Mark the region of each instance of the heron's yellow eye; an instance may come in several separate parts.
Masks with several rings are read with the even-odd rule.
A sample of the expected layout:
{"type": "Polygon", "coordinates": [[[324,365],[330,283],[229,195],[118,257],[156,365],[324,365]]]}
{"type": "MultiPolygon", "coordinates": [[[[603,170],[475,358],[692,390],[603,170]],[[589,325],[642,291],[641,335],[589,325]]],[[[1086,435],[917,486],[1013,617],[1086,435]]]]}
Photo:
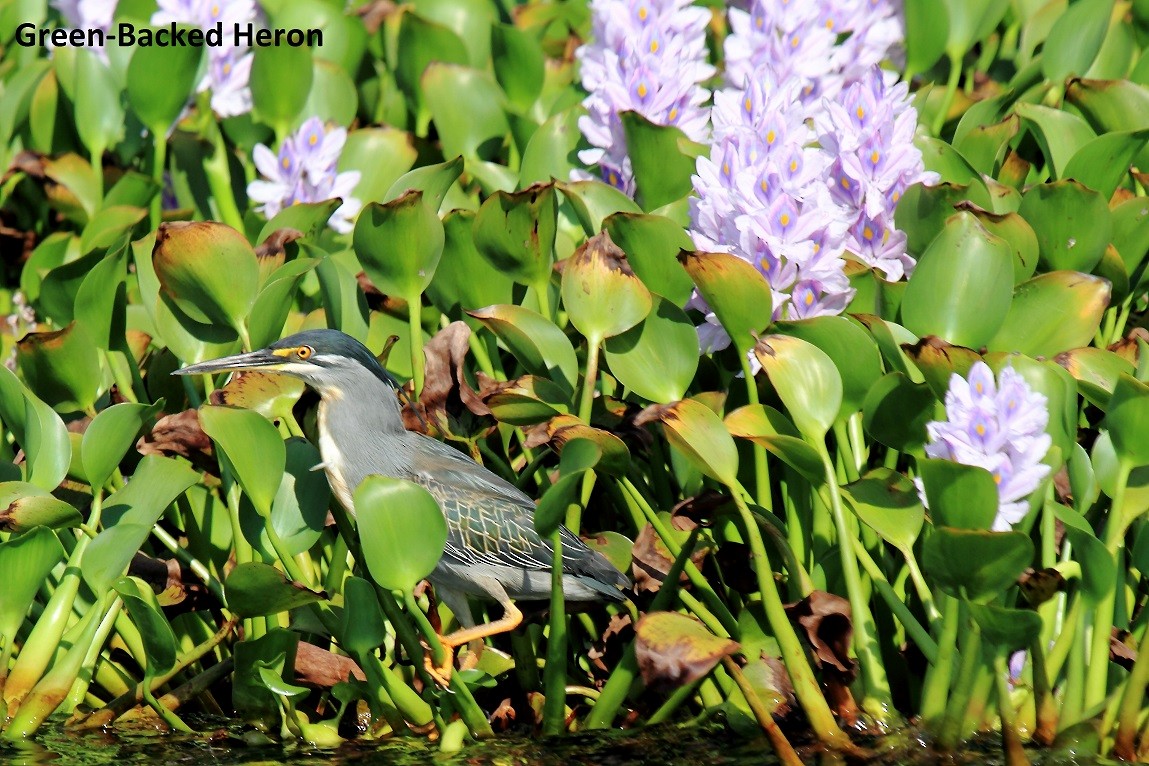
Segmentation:
{"type": "Polygon", "coordinates": [[[296,351],[297,356],[301,359],[306,360],[310,358],[313,354],[314,350],[312,347],[305,345],[299,347],[296,351]]]}

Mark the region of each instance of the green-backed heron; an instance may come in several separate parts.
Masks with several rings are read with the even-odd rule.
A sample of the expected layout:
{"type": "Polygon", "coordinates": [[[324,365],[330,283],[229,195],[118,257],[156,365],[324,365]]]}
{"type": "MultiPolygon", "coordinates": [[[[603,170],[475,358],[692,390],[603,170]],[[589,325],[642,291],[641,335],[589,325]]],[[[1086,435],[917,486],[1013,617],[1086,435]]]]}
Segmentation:
{"type": "MultiPolygon", "coordinates": [[[[363,479],[373,474],[406,479],[425,487],[441,506],[448,524],[448,540],[443,554],[430,578],[439,598],[451,609],[464,628],[442,638],[450,653],[455,647],[515,628],[523,617],[511,599],[536,600],[550,598],[553,546],[536,532],[533,523],[534,501],[519,489],[446,444],[404,428],[397,392],[399,385],[362,343],[337,330],[311,330],[292,335],[260,350],[199,363],[176,371],[183,375],[250,370],[281,373],[300,378],[320,395],[317,423],[322,466],[337,500],[353,514],[353,493],[363,479]],[[493,599],[505,609],[502,618],[476,627],[467,600],[468,595],[493,599]]],[[[564,596],[569,601],[622,601],[629,580],[602,555],[591,549],[565,527],[561,529],[564,596]]],[[[450,664],[437,670],[440,677],[450,673],[450,664]]]]}

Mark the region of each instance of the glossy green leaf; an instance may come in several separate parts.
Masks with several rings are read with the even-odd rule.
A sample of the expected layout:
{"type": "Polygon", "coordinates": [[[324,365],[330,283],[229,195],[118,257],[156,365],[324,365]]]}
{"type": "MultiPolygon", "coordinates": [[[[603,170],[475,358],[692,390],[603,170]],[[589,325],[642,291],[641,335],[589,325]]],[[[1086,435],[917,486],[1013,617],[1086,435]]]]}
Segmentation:
{"type": "Polygon", "coordinates": [[[464,159],[460,156],[442,163],[418,167],[406,173],[393,183],[388,190],[383,201],[388,202],[398,199],[411,191],[423,191],[425,205],[437,212],[450,188],[461,175],[464,165],[464,159]]]}
{"type": "Polygon", "coordinates": [[[924,509],[913,482],[902,474],[887,468],[879,468],[868,472],[861,478],[843,488],[843,493],[848,503],[861,520],[888,542],[904,553],[912,550],[924,523],[924,509]]]}
{"type": "Polygon", "coordinates": [[[4,584],[4,597],[0,602],[0,637],[6,646],[15,641],[17,633],[33,600],[54,567],[63,559],[65,552],[55,534],[47,527],[37,527],[23,534],[13,536],[7,541],[0,543],[0,579],[4,584]]]}
{"type": "Polygon", "coordinates": [[[922,568],[948,594],[977,602],[985,602],[1001,596],[1033,561],[1033,545],[1028,536],[1020,532],[997,532],[943,528],[935,530],[926,540],[922,552],[922,568]]]}
{"type": "Polygon", "coordinates": [[[113,146],[124,133],[124,112],[121,106],[120,89],[108,64],[100,60],[96,52],[85,49],[78,49],[73,52],[75,61],[75,92],[74,96],[75,128],[91,154],[95,154],[113,146]]]}
{"type": "Polygon", "coordinates": [[[1127,175],[1134,160],[1149,140],[1149,129],[1133,131],[1122,131],[1103,134],[1084,145],[1072,156],[1064,171],[1064,178],[1077,180],[1086,187],[1098,193],[1103,200],[1109,200],[1122,181],[1127,175]]]}
{"type": "Polygon", "coordinates": [[[20,443],[24,450],[27,464],[26,480],[46,490],[54,490],[66,476],[71,460],[72,450],[65,425],[53,409],[25,387],[7,367],[0,368],[0,418],[20,443]]]}
{"type": "Polygon", "coordinates": [[[294,229],[300,232],[306,237],[311,237],[321,232],[326,226],[331,216],[341,203],[336,199],[313,203],[297,203],[283,209],[264,224],[255,240],[261,244],[274,232],[283,229],[294,229]]]}
{"type": "Polygon", "coordinates": [[[1063,269],[1089,273],[1101,259],[1112,233],[1112,224],[1106,198],[1074,181],[1059,181],[1032,186],[1023,196],[1020,213],[1033,228],[1038,238],[1041,267],[1048,271],[1063,269]]]}
{"type": "Polygon", "coordinates": [[[640,279],[635,275],[624,252],[613,243],[608,233],[603,232],[584,243],[564,263],[561,287],[564,307],[572,324],[593,343],[619,335],[634,327],[651,312],[652,296],[640,279]]]}
{"type": "Polygon", "coordinates": [[[139,633],[146,656],[135,658],[145,666],[145,678],[150,679],[168,672],[175,666],[178,652],[177,640],[170,624],[158,605],[149,585],[137,578],[124,576],[115,582],[114,588],[123,600],[124,607],[139,633]]]}
{"type": "Polygon", "coordinates": [[[943,182],[935,185],[914,184],[906,189],[895,210],[895,225],[907,235],[907,252],[917,257],[923,253],[938,234],[944,229],[946,221],[955,214],[955,206],[968,200],[970,194],[967,186],[943,182]]]}
{"type": "Polygon", "coordinates": [[[248,323],[249,334],[253,348],[260,348],[270,344],[281,336],[287,318],[291,311],[298,288],[308,273],[318,265],[318,260],[309,258],[296,258],[280,266],[268,277],[254,303],[248,323]]]}
{"type": "Polygon", "coordinates": [[[84,555],[81,568],[85,580],[96,594],[106,593],[124,572],[133,557],[150,535],[155,524],[175,499],[200,480],[200,475],[186,464],[173,459],[150,455],[141,460],[128,484],[105,499],[103,517],[105,528],[92,541],[84,555]]]}
{"type": "Polygon", "coordinates": [[[83,523],[83,518],[77,509],[68,503],[54,497],[46,490],[38,486],[21,481],[4,481],[0,486],[0,530],[16,532],[26,532],[40,526],[51,528],[75,527],[83,523]]]}
{"type": "Polygon", "coordinates": [[[798,321],[777,323],[775,329],[778,333],[801,339],[819,348],[833,361],[842,382],[842,399],[839,417],[843,418],[861,410],[866,394],[883,374],[881,356],[876,343],[870,334],[857,324],[841,316],[823,316],[798,321]]]}
{"type": "Polygon", "coordinates": [[[926,169],[938,173],[942,182],[967,187],[967,198],[979,206],[988,209],[993,209],[992,200],[985,182],[978,171],[950,144],[928,136],[920,135],[915,138],[915,144],[922,151],[923,161],[926,169]]]}
{"type": "Polygon", "coordinates": [[[804,440],[794,424],[780,412],[766,405],[746,405],[728,414],[723,422],[732,436],[747,439],[763,447],[799,472],[815,486],[822,484],[826,478],[824,465],[818,452],[804,440]]]}
{"type": "Polygon", "coordinates": [[[948,15],[938,13],[934,0],[905,0],[903,8],[905,29],[906,69],[906,76],[909,80],[913,74],[927,71],[937,62],[944,53],[948,35],[948,15]]]}
{"type": "Polygon", "coordinates": [[[676,258],[682,250],[693,250],[693,243],[683,228],[670,219],[662,216],[619,212],[607,217],[602,223],[602,228],[608,232],[611,238],[626,254],[633,269],[650,291],[666,298],[677,306],[683,306],[692,294],[693,286],[690,277],[676,258]]]}
{"type": "Polygon", "coordinates": [[[1034,611],[1030,610],[978,604],[968,605],[970,615],[980,628],[982,639],[986,644],[1001,651],[1010,652],[1028,648],[1041,632],[1043,624],[1041,615],[1034,611]]]}
{"type": "Polygon", "coordinates": [[[360,539],[367,567],[375,581],[385,589],[409,591],[430,574],[441,557],[447,538],[447,527],[443,512],[430,493],[421,487],[406,480],[373,475],[363,480],[355,492],[354,499],[360,539]]]}
{"type": "Polygon", "coordinates": [[[354,191],[354,197],[366,202],[390,200],[387,193],[403,174],[409,171],[419,155],[408,132],[388,127],[371,127],[350,131],[339,159],[338,168],[340,172],[355,170],[360,172],[360,180],[354,191]]]}
{"type": "Polygon", "coordinates": [[[30,388],[59,412],[89,411],[102,391],[103,379],[99,350],[94,346],[90,337],[73,322],[63,329],[55,332],[29,333],[17,343],[17,364],[30,388]]]}
{"type": "Polygon", "coordinates": [[[997,332],[1009,311],[1013,278],[1013,258],[1009,244],[988,232],[970,212],[959,212],[948,220],[945,228],[922,255],[905,291],[901,308],[903,324],[918,336],[936,335],[954,344],[975,348],[985,344],[997,332]]]}
{"type": "Polygon", "coordinates": [[[509,101],[516,109],[525,112],[534,104],[543,88],[545,73],[545,57],[539,42],[529,33],[514,26],[494,23],[491,27],[491,54],[495,75],[509,101]]]}
{"type": "Polygon", "coordinates": [[[1149,128],[1149,87],[1125,80],[1101,80],[1077,79],[1070,82],[1066,89],[1066,101],[1079,109],[1086,119],[1102,133],[1136,130],[1149,128]]]}
{"type": "Polygon", "coordinates": [[[747,353],[753,348],[756,336],[769,326],[772,318],[773,300],[771,288],[763,275],[749,262],[736,256],[724,253],[684,252],[678,258],[740,353],[747,353]]]}
{"type": "Polygon", "coordinates": [[[559,328],[536,312],[517,305],[495,305],[468,313],[497,335],[520,363],[533,374],[549,378],[573,391],[577,384],[578,365],[573,348],[569,340],[559,328]]]}
{"type": "Polygon", "coordinates": [[[804,437],[819,444],[842,411],[843,393],[842,379],[832,359],[815,345],[797,337],[771,334],[760,337],[754,349],[754,353],[790,416],[804,437]]]}
{"type": "Polygon", "coordinates": [[[626,137],[627,151],[632,163],[637,198],[645,210],[652,211],[686,196],[693,188],[691,178],[694,173],[698,151],[681,130],[673,125],[656,125],[636,112],[622,111],[620,117],[626,137]]]}
{"type": "Polygon", "coordinates": [[[500,151],[504,138],[510,130],[504,109],[505,96],[492,76],[487,72],[456,65],[435,62],[429,65],[421,78],[422,93],[434,121],[444,154],[448,156],[461,155],[467,158],[494,159],[500,151]]]}
{"type": "Polygon", "coordinates": [[[1064,351],[1088,344],[1093,337],[1110,302],[1110,284],[1104,279],[1072,271],[1057,271],[1040,275],[1017,286],[1006,318],[999,330],[986,345],[990,350],[1019,352],[1031,356],[1053,356],[1064,351]]]}
{"type": "Polygon", "coordinates": [[[231,471],[260,515],[266,518],[271,514],[272,504],[279,489],[286,463],[286,449],[277,429],[265,418],[255,411],[220,406],[206,405],[199,410],[199,419],[205,433],[213,439],[231,471]]]}
{"type": "Polygon", "coordinates": [[[1092,347],[1074,348],[1056,356],[1056,362],[1064,367],[1077,381],[1082,394],[1088,402],[1103,409],[1107,408],[1110,396],[1121,375],[1133,376],[1135,369],[1134,365],[1126,359],[1111,351],[1092,347]]]}
{"type": "Polygon", "coordinates": [[[1079,0],[1071,4],[1062,16],[1057,20],[1043,46],[1042,69],[1045,78],[1058,84],[1071,75],[1084,75],[1098,54],[1108,29],[1113,0],[1079,0]]]}
{"type": "Polygon", "coordinates": [[[387,639],[387,629],[374,587],[368,580],[351,575],[345,582],[343,591],[344,607],[341,617],[341,627],[338,635],[341,646],[354,656],[360,654],[373,651],[387,639]]]}
{"type": "Polygon", "coordinates": [[[312,63],[313,67],[312,83],[307,100],[301,110],[300,114],[316,117],[325,123],[331,123],[344,127],[350,126],[357,116],[358,96],[355,83],[345,70],[333,63],[315,58],[312,63]]]}
{"type": "Polygon", "coordinates": [[[432,279],[443,251],[444,235],[442,223],[432,208],[423,202],[423,193],[416,190],[385,204],[373,203],[366,206],[359,216],[353,232],[353,246],[360,263],[374,284],[386,294],[410,299],[422,293],[432,279]]]}
{"type": "Polygon", "coordinates": [[[993,175],[1007,145],[1020,130],[1020,118],[1014,113],[997,122],[974,125],[959,141],[955,137],[954,146],[975,170],[987,175],[993,175]]]}
{"type": "Polygon", "coordinates": [[[1118,459],[1131,467],[1149,465],[1149,385],[1122,374],[1115,385],[1102,426],[1107,429],[1118,459]]]}
{"type": "MultiPolygon", "coordinates": [[[[578,504],[579,492],[585,474],[585,470],[566,474],[550,485],[539,500],[534,517],[534,528],[541,536],[549,536],[560,526],[570,506],[578,504]]],[[[577,441],[592,446],[597,450],[597,445],[584,440],[577,441]]]]}
{"type": "Polygon", "coordinates": [[[685,399],[670,405],[656,405],[646,411],[643,418],[660,421],[670,444],[698,470],[724,484],[731,485],[737,481],[738,455],[735,443],[723,422],[715,412],[697,399],[685,399]]]}
{"type": "Polygon", "coordinates": [[[999,503],[997,486],[991,473],[984,468],[966,465],[943,459],[918,459],[917,466],[931,515],[936,525],[963,529],[986,530],[992,527],[998,512],[999,503]]]}
{"type": "Polygon", "coordinates": [[[318,450],[307,441],[299,438],[292,438],[285,443],[286,455],[285,470],[273,503],[270,519],[271,525],[279,536],[286,551],[293,555],[301,555],[313,547],[323,533],[327,520],[331,494],[328,482],[323,472],[312,470],[323,461],[318,450]]]}
{"type": "Polygon", "coordinates": [[[554,186],[549,183],[530,187],[520,192],[497,192],[488,197],[478,211],[473,224],[474,245],[493,267],[521,284],[537,286],[549,281],[557,229],[557,202],[554,186]]]}
{"type": "Polygon", "coordinates": [[[651,402],[668,403],[683,398],[697,370],[699,357],[697,334],[693,325],[683,310],[666,299],[654,295],[652,308],[645,318],[634,327],[607,340],[605,346],[605,356],[611,372],[628,389],[651,402]]]}
{"type": "MultiPolygon", "coordinates": [[[[1127,273],[1131,275],[1145,263],[1145,258],[1149,253],[1149,200],[1143,197],[1135,197],[1122,202],[1111,210],[1113,226],[1112,243],[1123,261],[1127,273]]],[[[1138,284],[1144,284],[1145,278],[1143,273],[1138,284]]]]}
{"type": "Polygon", "coordinates": [[[1064,178],[1064,170],[1073,156],[1083,147],[1095,139],[1097,135],[1085,120],[1075,114],[1041,105],[1019,102],[1014,108],[1016,112],[1025,122],[1041,146],[1046,160],[1054,177],[1064,178]]]}
{"type": "Polygon", "coordinates": [[[100,412],[92,421],[83,435],[80,454],[86,477],[93,487],[102,487],[130,448],[134,445],[138,434],[149,424],[162,405],[162,401],[154,405],[147,405],[128,402],[119,403],[100,412]]]}
{"type": "Polygon", "coordinates": [[[587,236],[592,236],[600,231],[604,219],[614,213],[621,212],[639,214],[643,212],[632,199],[617,189],[599,181],[577,181],[565,183],[560,182],[556,184],[571,205],[587,236]]]}
{"type": "Polygon", "coordinates": [[[281,135],[294,124],[301,115],[310,93],[314,75],[312,56],[309,48],[284,45],[275,45],[264,47],[256,47],[249,80],[255,117],[276,128],[281,135]]]}
{"type": "Polygon", "coordinates": [[[416,104],[421,104],[421,76],[434,61],[465,66],[470,63],[466,45],[459,35],[446,26],[431,21],[406,8],[398,20],[395,78],[398,85],[416,104]]]}
{"type": "Polygon", "coordinates": [[[80,248],[82,253],[88,253],[96,249],[105,249],[110,247],[122,236],[133,229],[148,213],[144,208],[126,205],[105,207],[95,213],[85,227],[81,237],[80,248]]]}
{"type": "Polygon", "coordinates": [[[938,338],[930,336],[912,345],[903,344],[902,349],[907,357],[912,361],[934,393],[938,400],[944,400],[949,388],[950,380],[954,374],[965,377],[976,362],[981,361],[981,356],[971,349],[950,344],[938,338]]]}
{"type": "Polygon", "coordinates": [[[485,399],[485,403],[496,419],[501,422],[519,426],[532,425],[547,421],[558,415],[569,413],[571,406],[571,398],[568,390],[546,378],[531,375],[527,375],[516,379],[505,388],[501,387],[498,392],[485,399]]]}
{"type": "Polygon", "coordinates": [[[569,179],[572,170],[580,165],[577,155],[577,146],[582,136],[577,124],[581,109],[571,108],[550,117],[534,131],[524,149],[519,172],[519,189],[538,183],[545,183],[555,179],[569,179]]]}
{"type": "Polygon", "coordinates": [[[224,583],[228,609],[243,617],[254,617],[284,612],[326,599],[327,595],[323,592],[314,590],[301,583],[288,580],[282,572],[273,566],[259,562],[247,562],[237,565],[230,573],[224,583]]]}
{"type": "Polygon", "coordinates": [[[198,322],[215,323],[239,329],[254,303],[258,291],[259,274],[255,251],[240,233],[225,225],[212,222],[164,223],[158,231],[152,257],[152,263],[162,291],[182,311],[198,322]]]}
{"type": "MultiPolygon", "coordinates": [[[[76,292],[73,315],[77,325],[83,328],[90,341],[102,349],[119,349],[123,345],[126,328],[127,296],[125,284],[125,257],[128,251],[126,247],[107,254],[87,273],[76,292]]],[[[127,240],[120,240],[125,246],[127,240]]]]}
{"type": "Polygon", "coordinates": [[[476,214],[472,211],[456,210],[444,216],[443,223],[445,235],[443,254],[433,279],[426,291],[433,304],[448,316],[458,316],[458,312],[478,309],[485,306],[511,303],[514,283],[505,273],[491,266],[474,244],[473,227],[476,214]]]}
{"type": "Polygon", "coordinates": [[[166,140],[166,132],[183,111],[194,88],[203,48],[192,46],[139,46],[133,48],[127,72],[127,95],[129,104],[157,140],[166,140]]]}
{"type": "Polygon", "coordinates": [[[902,373],[895,371],[878,380],[867,394],[863,404],[863,426],[866,433],[879,442],[895,450],[906,451],[921,447],[927,439],[926,424],[933,419],[936,400],[929,387],[923,383],[914,383],[902,373]]]}
{"type": "Polygon", "coordinates": [[[1056,517],[1064,526],[1067,538],[1073,546],[1075,559],[1081,562],[1082,593],[1089,604],[1097,604],[1112,593],[1117,573],[1116,561],[1106,548],[1104,543],[1096,537],[1090,524],[1080,513],[1060,504],[1056,503],[1051,506],[1056,517]]]}
{"type": "MultiPolygon", "coordinates": [[[[1010,6],[1009,0],[943,0],[943,5],[948,13],[949,29],[946,50],[952,59],[959,59],[977,43],[989,35],[998,24],[1010,6]]],[[[940,7],[935,7],[935,12],[940,11],[940,7]]]]}

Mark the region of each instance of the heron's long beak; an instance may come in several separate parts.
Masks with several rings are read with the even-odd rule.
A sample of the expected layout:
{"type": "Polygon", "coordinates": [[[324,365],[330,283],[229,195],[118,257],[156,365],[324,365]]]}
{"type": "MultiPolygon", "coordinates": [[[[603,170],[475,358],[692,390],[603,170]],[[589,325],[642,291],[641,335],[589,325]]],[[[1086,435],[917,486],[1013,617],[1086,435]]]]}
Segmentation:
{"type": "Polygon", "coordinates": [[[246,370],[253,369],[275,369],[286,363],[286,359],[266,349],[259,350],[206,361],[188,366],[174,371],[173,375],[185,375],[206,374],[224,371],[246,370]]]}

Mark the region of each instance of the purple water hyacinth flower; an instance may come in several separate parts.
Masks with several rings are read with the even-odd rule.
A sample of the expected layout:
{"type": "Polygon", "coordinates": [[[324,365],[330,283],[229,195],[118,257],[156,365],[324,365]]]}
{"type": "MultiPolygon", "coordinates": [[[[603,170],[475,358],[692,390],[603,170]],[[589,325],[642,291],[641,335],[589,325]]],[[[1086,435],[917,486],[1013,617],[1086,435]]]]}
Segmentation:
{"type": "Polygon", "coordinates": [[[208,30],[222,23],[222,46],[208,48],[208,65],[206,73],[197,87],[197,93],[211,89],[211,109],[221,117],[237,116],[252,111],[252,96],[248,86],[253,58],[248,47],[234,45],[234,36],[228,33],[237,25],[244,26],[257,22],[259,15],[254,0],[158,0],[158,9],[153,15],[151,21],[153,25],[186,24],[208,30]]]}
{"type": "MultiPolygon", "coordinates": [[[[100,30],[106,34],[110,31],[118,0],[51,0],[50,5],[59,11],[65,22],[70,28],[82,30],[100,30]]],[[[101,59],[106,61],[106,53],[103,45],[92,49],[98,54],[101,59]]]]}
{"type": "Polygon", "coordinates": [[[1050,467],[1042,462],[1053,441],[1045,431],[1049,416],[1046,396],[1032,390],[1022,376],[1009,366],[1004,368],[996,381],[988,365],[980,361],[974,364],[966,378],[953,374],[945,399],[946,420],[927,423],[928,442],[924,450],[928,456],[984,468],[992,474],[998,490],[999,508],[993,526],[994,531],[1007,531],[1024,518],[1029,509],[1028,498],[1050,472],[1050,467]]]}
{"type": "MultiPolygon", "coordinates": [[[[619,113],[633,110],[655,124],[677,126],[690,140],[701,141],[707,137],[708,111],[704,106],[710,93],[698,84],[715,74],[712,66],[707,63],[706,32],[711,12],[691,5],[690,0],[591,0],[592,42],[578,48],[582,84],[589,94],[583,103],[588,113],[579,119],[579,128],[593,148],[580,152],[580,159],[588,165],[598,165],[602,180],[632,196],[634,192],[633,176],[619,113]]],[[[576,177],[586,175],[576,171],[576,177]]]]}
{"type": "Polygon", "coordinates": [[[359,171],[337,172],[337,163],[347,137],[347,131],[340,127],[326,128],[318,118],[312,116],[293,134],[285,138],[277,155],[261,143],[253,150],[253,159],[263,179],[248,184],[248,197],[258,205],[256,209],[270,219],[281,210],[294,204],[320,202],[339,197],[344,201],[327,223],[339,233],[349,233],[363,203],[351,196],[360,178],[359,171]]]}
{"type": "Polygon", "coordinates": [[[910,184],[937,182],[937,174],[925,171],[921,153],[913,143],[918,114],[910,102],[907,84],[893,81],[895,76],[873,67],[859,80],[850,85],[836,99],[823,101],[823,109],[814,115],[820,145],[831,158],[829,188],[835,202],[846,209],[849,225],[845,247],[860,261],[880,271],[886,279],[895,281],[912,273],[915,262],[905,251],[905,237],[893,226],[893,212],[898,201],[910,184]]]}

